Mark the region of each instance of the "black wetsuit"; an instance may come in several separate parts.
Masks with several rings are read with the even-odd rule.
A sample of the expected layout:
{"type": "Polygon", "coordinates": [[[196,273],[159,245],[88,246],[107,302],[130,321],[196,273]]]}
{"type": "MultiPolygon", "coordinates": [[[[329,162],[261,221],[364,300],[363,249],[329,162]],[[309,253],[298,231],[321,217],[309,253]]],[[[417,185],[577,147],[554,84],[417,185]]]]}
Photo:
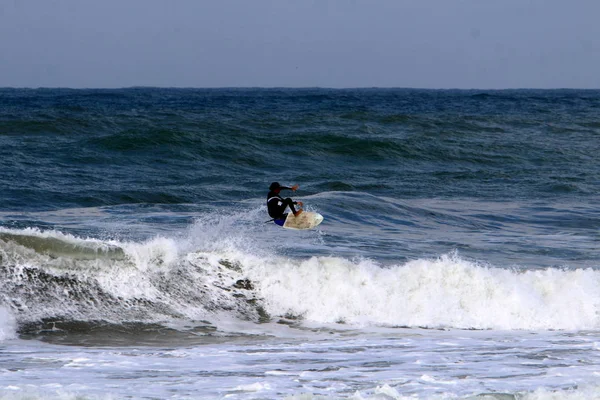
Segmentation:
{"type": "MultiPolygon", "coordinates": [[[[290,198],[283,199],[279,194],[275,193],[275,191],[270,191],[267,196],[267,202],[268,212],[271,217],[275,219],[284,219],[287,214],[284,213],[285,209],[289,206],[291,210],[295,215],[296,211],[294,207],[297,203],[290,198]]],[[[292,188],[284,187],[283,186],[278,189],[290,189],[292,188]]]]}

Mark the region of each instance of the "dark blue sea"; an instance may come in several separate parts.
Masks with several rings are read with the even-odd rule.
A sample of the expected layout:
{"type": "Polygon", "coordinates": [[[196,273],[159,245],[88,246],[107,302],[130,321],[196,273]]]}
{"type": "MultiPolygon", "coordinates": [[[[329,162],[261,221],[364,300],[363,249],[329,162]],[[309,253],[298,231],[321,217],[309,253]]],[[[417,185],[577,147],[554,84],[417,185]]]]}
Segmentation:
{"type": "Polygon", "coordinates": [[[600,90],[233,89],[128,89],[0,89],[0,399],[228,398],[233,399],[584,399],[600,398],[600,194],[600,90]],[[300,189],[281,193],[303,202],[305,210],[321,213],[325,221],[314,230],[289,231],[269,222],[265,201],[270,183],[276,181],[300,189]]]}

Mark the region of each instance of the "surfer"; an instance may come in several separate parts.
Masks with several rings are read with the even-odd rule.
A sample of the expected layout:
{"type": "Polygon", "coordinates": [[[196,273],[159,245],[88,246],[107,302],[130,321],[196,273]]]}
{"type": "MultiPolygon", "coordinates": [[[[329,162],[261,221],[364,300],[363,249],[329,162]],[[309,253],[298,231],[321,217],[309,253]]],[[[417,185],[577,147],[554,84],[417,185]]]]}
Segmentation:
{"type": "Polygon", "coordinates": [[[277,182],[273,182],[269,188],[269,192],[267,196],[267,206],[269,215],[274,219],[276,223],[279,221],[284,222],[287,216],[287,213],[283,213],[288,205],[294,216],[297,216],[303,212],[303,209],[296,210],[294,205],[299,205],[300,207],[304,204],[300,201],[295,202],[290,198],[283,199],[280,195],[280,190],[285,189],[296,191],[300,185],[297,184],[291,187],[282,186],[277,182]]]}

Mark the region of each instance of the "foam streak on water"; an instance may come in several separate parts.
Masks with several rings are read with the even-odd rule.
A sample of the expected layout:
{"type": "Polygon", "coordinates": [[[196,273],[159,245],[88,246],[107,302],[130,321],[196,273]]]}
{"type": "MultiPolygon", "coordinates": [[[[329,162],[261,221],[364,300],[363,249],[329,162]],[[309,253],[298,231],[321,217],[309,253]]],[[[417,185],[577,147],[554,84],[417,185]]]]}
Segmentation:
{"type": "MultiPolygon", "coordinates": [[[[177,348],[114,348],[86,349],[48,345],[41,346],[25,342],[11,342],[11,363],[0,363],[1,393],[34,398],[74,398],[77,393],[85,393],[87,398],[111,398],[106,393],[106,388],[122,397],[141,398],[170,398],[175,391],[179,397],[248,399],[253,398],[282,398],[304,394],[304,398],[402,399],[407,398],[466,398],[473,395],[489,394],[489,399],[532,399],[553,397],[559,399],[598,398],[600,389],[589,382],[597,380],[598,342],[585,334],[549,333],[513,333],[470,331],[381,330],[364,336],[364,332],[321,327],[310,334],[299,332],[291,334],[305,339],[244,339],[239,343],[209,344],[177,348]],[[27,385],[21,381],[25,374],[28,378],[27,385]]],[[[277,335],[286,335],[285,328],[266,325],[262,331],[277,335]]]]}

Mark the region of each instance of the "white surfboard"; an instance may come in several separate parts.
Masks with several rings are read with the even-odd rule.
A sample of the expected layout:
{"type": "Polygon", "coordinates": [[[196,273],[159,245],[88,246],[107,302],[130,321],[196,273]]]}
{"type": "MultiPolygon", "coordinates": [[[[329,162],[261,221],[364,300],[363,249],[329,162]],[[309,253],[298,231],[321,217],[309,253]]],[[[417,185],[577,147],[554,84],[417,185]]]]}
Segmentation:
{"type": "Polygon", "coordinates": [[[289,213],[282,227],[288,229],[302,230],[315,228],[317,226],[323,221],[323,217],[320,213],[304,211],[296,217],[291,213],[289,213]]]}

